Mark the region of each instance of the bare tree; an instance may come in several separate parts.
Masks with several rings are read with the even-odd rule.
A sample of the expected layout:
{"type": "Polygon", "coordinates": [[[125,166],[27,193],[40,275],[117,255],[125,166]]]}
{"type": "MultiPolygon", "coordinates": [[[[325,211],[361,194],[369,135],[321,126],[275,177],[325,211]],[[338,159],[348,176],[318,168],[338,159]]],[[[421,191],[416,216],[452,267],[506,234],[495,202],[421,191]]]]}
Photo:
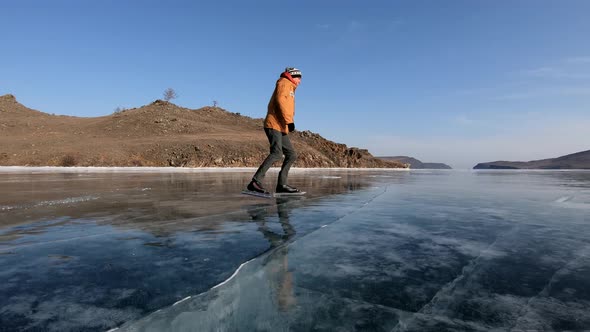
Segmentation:
{"type": "Polygon", "coordinates": [[[165,90],[163,94],[164,95],[164,99],[165,101],[169,101],[172,99],[178,98],[176,92],[171,88],[169,88],[165,90]]]}

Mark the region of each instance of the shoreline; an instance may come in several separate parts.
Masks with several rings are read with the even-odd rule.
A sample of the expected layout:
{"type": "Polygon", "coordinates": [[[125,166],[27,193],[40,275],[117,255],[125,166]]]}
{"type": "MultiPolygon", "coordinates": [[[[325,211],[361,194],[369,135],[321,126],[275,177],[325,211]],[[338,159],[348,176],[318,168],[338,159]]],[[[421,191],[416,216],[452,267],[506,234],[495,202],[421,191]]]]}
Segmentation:
{"type": "MultiPolygon", "coordinates": [[[[110,172],[131,173],[181,173],[232,172],[252,172],[257,170],[257,167],[150,167],[146,166],[136,167],[132,166],[128,167],[124,166],[74,166],[70,167],[58,166],[0,166],[0,174],[21,173],[27,172],[40,173],[106,173],[110,172]]],[[[326,168],[319,167],[315,168],[292,167],[290,171],[296,173],[311,171],[343,171],[347,170],[356,171],[376,171],[395,172],[399,171],[410,172],[438,171],[443,172],[469,172],[473,173],[496,172],[550,172],[590,172],[590,169],[422,169],[400,168],[326,168]]],[[[281,167],[271,167],[269,171],[279,171],[281,167]]]]}
{"type": "MultiPolygon", "coordinates": [[[[54,166],[0,166],[0,174],[5,173],[14,173],[26,171],[37,172],[68,172],[72,173],[83,172],[94,172],[98,173],[103,172],[147,172],[145,173],[162,172],[193,173],[194,172],[247,172],[256,171],[258,167],[197,167],[193,168],[187,167],[123,167],[119,166],[109,167],[99,166],[101,167],[89,166],[82,167],[76,166],[72,167],[54,166]]],[[[328,171],[356,170],[379,171],[408,171],[413,170],[408,168],[306,168],[292,167],[290,172],[319,171],[325,170],[328,171]]],[[[271,167],[269,171],[278,171],[281,167],[271,167]]]]}

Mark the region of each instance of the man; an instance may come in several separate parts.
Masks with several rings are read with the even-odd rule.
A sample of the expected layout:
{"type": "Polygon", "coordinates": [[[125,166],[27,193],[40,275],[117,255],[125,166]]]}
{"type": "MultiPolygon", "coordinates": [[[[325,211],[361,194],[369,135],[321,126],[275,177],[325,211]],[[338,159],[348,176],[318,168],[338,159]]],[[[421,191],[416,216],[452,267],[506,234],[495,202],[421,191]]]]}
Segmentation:
{"type": "Polygon", "coordinates": [[[296,159],[297,155],[290,141],[288,134],[295,130],[294,120],[295,104],[295,91],[301,80],[301,70],[288,66],[277,81],[274,91],[268,105],[268,112],[264,122],[264,130],[269,141],[270,145],[270,153],[260,166],[247,187],[248,190],[261,193],[269,193],[261,184],[269,168],[284,155],[285,157],[278,176],[278,180],[276,190],[277,193],[298,193],[299,190],[287,184],[288,173],[291,166],[296,159]]]}

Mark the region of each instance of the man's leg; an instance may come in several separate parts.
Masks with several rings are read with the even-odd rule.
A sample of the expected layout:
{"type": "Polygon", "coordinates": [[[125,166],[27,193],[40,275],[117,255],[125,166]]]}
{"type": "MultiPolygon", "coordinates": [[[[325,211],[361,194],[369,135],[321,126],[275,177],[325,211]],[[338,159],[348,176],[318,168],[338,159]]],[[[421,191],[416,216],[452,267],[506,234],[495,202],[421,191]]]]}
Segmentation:
{"type": "Polygon", "coordinates": [[[266,128],[264,129],[270,144],[270,153],[262,163],[253,177],[253,180],[257,181],[258,183],[262,182],[268,170],[272,165],[276,161],[281,159],[283,152],[283,146],[284,142],[282,139],[282,133],[278,131],[271,129],[266,128]]]}
{"type": "Polygon", "coordinates": [[[282,135],[282,152],[285,156],[281,169],[279,173],[278,181],[277,186],[287,185],[289,169],[295,161],[297,157],[297,154],[291,143],[288,135],[282,135]]]}

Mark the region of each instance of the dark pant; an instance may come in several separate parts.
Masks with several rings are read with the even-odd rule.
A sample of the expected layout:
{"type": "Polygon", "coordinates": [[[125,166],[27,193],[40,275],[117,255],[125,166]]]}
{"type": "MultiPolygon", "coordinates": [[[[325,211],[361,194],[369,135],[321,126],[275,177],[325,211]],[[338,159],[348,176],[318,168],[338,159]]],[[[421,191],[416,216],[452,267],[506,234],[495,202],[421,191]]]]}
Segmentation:
{"type": "Polygon", "coordinates": [[[286,185],[289,170],[291,166],[295,161],[297,157],[297,153],[292,146],[288,135],[284,134],[279,131],[267,128],[264,129],[270,144],[270,152],[253,177],[255,181],[262,182],[266,174],[266,173],[273,163],[281,159],[284,154],[285,157],[278,177],[278,181],[277,185],[286,185]]]}

